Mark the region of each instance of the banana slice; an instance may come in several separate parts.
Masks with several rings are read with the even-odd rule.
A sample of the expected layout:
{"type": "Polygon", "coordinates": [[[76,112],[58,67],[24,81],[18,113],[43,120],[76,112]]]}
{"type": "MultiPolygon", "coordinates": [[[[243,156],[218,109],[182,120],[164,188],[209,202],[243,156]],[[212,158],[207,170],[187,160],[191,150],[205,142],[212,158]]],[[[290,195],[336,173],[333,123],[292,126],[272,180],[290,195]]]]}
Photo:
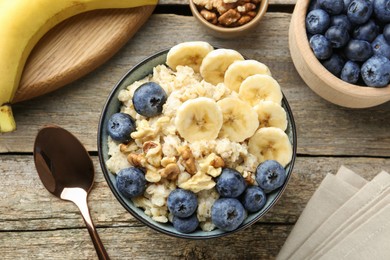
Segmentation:
{"type": "Polygon", "coordinates": [[[176,67],[180,65],[184,66],[188,66],[192,68],[195,72],[199,73],[199,69],[203,59],[206,55],[214,49],[209,43],[200,41],[194,41],[192,42],[187,42],[181,43],[176,45],[170,49],[167,55],[167,59],[166,64],[172,69],[176,71],[176,67]]]}
{"type": "Polygon", "coordinates": [[[230,89],[238,93],[241,84],[243,80],[250,76],[257,74],[263,74],[267,75],[272,76],[270,71],[268,67],[264,64],[255,60],[245,60],[243,61],[237,61],[230,65],[226,71],[224,78],[224,84],[230,89]]]}
{"type": "Polygon", "coordinates": [[[239,90],[239,96],[242,100],[246,101],[253,106],[257,105],[260,101],[265,100],[272,101],[280,105],[283,96],[281,90],[280,86],[275,79],[268,75],[257,74],[247,77],[242,83],[239,90]]]}
{"type": "Polygon", "coordinates": [[[218,137],[226,137],[235,142],[241,142],[250,137],[254,134],[257,129],[259,125],[257,113],[250,105],[243,101],[237,98],[225,98],[217,102],[218,106],[221,108],[223,116],[223,124],[220,132],[218,137]]]}
{"type": "Polygon", "coordinates": [[[286,133],[279,128],[273,127],[266,127],[264,128],[260,128],[249,140],[248,145],[248,149],[250,153],[256,156],[260,163],[266,160],[275,160],[285,167],[292,159],[292,147],[288,137],[286,133]]]}
{"type": "Polygon", "coordinates": [[[279,128],[284,131],[286,130],[287,126],[287,118],[286,111],[278,104],[271,101],[260,101],[258,105],[254,106],[253,109],[257,112],[258,116],[259,124],[260,128],[265,127],[275,127],[279,128]]]}
{"type": "Polygon", "coordinates": [[[204,80],[212,84],[216,85],[224,81],[225,72],[230,65],[235,61],[244,60],[243,56],[235,50],[227,49],[217,49],[208,53],[204,58],[200,67],[200,73],[204,80]]]}
{"type": "Polygon", "coordinates": [[[175,124],[180,136],[187,140],[187,141],[192,142],[203,140],[212,140],[216,139],[219,133],[222,126],[223,120],[222,112],[220,108],[214,100],[209,98],[203,97],[192,99],[186,101],[179,107],[177,111],[177,115],[175,119],[175,124]]]}

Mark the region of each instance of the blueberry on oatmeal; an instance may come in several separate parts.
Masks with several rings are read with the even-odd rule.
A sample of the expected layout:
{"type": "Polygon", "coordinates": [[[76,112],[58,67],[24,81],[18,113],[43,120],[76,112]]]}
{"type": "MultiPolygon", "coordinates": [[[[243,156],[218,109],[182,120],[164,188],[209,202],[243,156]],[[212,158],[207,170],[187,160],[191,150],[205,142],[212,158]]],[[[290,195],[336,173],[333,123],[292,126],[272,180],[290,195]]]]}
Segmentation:
{"type": "Polygon", "coordinates": [[[167,94],[161,86],[156,83],[152,82],[147,82],[138,87],[135,91],[132,100],[135,109],[137,113],[143,116],[148,117],[153,117],[161,114],[164,105],[167,99],[167,94]]]}
{"type": "Polygon", "coordinates": [[[282,186],[284,183],[286,179],[286,172],[284,168],[281,164],[274,160],[267,160],[259,164],[259,165],[256,170],[256,180],[260,188],[261,187],[267,193],[272,191],[282,186]]]}
{"type": "Polygon", "coordinates": [[[241,225],[244,220],[246,216],[245,210],[243,206],[237,199],[233,198],[221,198],[216,200],[213,205],[211,211],[211,216],[213,224],[217,227],[223,230],[227,231],[231,231],[237,229],[241,225]]]}
{"type": "Polygon", "coordinates": [[[196,214],[192,214],[191,216],[185,218],[181,218],[176,216],[173,216],[172,224],[177,231],[184,233],[190,233],[196,230],[199,224],[196,214]]]}
{"type": "Polygon", "coordinates": [[[266,203],[266,195],[265,193],[260,187],[256,186],[249,186],[245,191],[243,195],[242,201],[244,208],[250,212],[256,212],[263,208],[266,203]]]}
{"type": "Polygon", "coordinates": [[[129,199],[137,196],[142,195],[146,188],[146,182],[145,178],[144,173],[141,169],[134,167],[129,167],[131,168],[126,168],[121,170],[117,173],[116,180],[116,184],[119,191],[122,195],[129,199]]]}
{"type": "Polygon", "coordinates": [[[129,114],[123,113],[114,113],[110,118],[108,122],[107,129],[109,136],[114,140],[119,142],[126,143],[130,141],[131,139],[130,134],[136,129],[136,125],[134,120],[129,114]]]}
{"type": "Polygon", "coordinates": [[[222,197],[226,197],[235,198],[241,195],[244,191],[246,187],[246,184],[244,179],[242,175],[237,171],[233,169],[229,168],[224,168],[221,174],[218,178],[216,184],[216,188],[218,192],[222,197]]]}
{"type": "Polygon", "coordinates": [[[183,218],[191,216],[196,210],[198,205],[197,196],[192,192],[188,190],[180,189],[174,189],[169,195],[167,201],[167,205],[170,212],[175,216],[183,218]]]}

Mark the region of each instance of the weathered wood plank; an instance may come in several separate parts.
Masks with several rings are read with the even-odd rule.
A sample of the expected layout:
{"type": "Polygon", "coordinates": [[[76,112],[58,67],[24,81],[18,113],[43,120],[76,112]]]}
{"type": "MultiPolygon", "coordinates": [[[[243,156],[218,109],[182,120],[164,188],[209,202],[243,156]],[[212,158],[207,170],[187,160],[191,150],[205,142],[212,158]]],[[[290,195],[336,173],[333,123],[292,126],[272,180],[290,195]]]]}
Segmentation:
{"type": "MultiPolygon", "coordinates": [[[[188,4],[188,1],[190,0],[159,0],[159,5],[167,5],[178,4],[183,5],[188,4]]],[[[271,5],[291,5],[296,3],[296,0],[270,0],[269,3],[271,5]]]]}
{"type": "MultiPolygon", "coordinates": [[[[44,188],[39,179],[31,156],[14,156],[2,155],[0,159],[1,187],[0,192],[0,230],[5,231],[66,229],[85,226],[76,206],[69,202],[63,201],[53,196],[44,188]]],[[[261,219],[258,223],[294,224],[315,190],[327,173],[336,173],[339,167],[344,164],[363,176],[367,179],[371,179],[375,175],[382,170],[390,171],[390,159],[363,158],[298,157],[292,178],[284,194],[276,206],[261,219]]],[[[94,186],[88,200],[92,216],[96,225],[101,227],[114,226],[140,226],[144,225],[131,216],[119,203],[111,192],[101,172],[97,157],[93,157],[96,173],[94,186]]]]}
{"type": "MultiPolygon", "coordinates": [[[[111,259],[266,259],[274,259],[282,246],[292,226],[257,225],[224,238],[220,238],[211,240],[195,241],[174,238],[156,232],[146,227],[98,228],[98,232],[111,259]]],[[[45,232],[22,232],[18,233],[0,232],[0,242],[2,250],[2,259],[97,259],[93,246],[86,229],[65,229],[45,232]]]]}
{"type": "Polygon", "coordinates": [[[275,78],[279,81],[286,96],[293,110],[298,132],[298,153],[318,155],[390,156],[390,133],[388,129],[390,118],[390,103],[369,109],[359,110],[345,109],[327,102],[312,92],[300,78],[294,67],[289,54],[288,45],[288,28],[291,15],[282,13],[267,13],[263,21],[254,33],[241,39],[231,40],[220,40],[209,35],[190,17],[171,15],[154,15],[135,37],[109,61],[94,72],[62,89],[42,97],[15,105],[14,111],[19,129],[15,132],[0,135],[0,153],[9,152],[31,152],[34,139],[39,127],[48,123],[53,123],[63,126],[77,135],[86,146],[88,150],[96,151],[96,139],[97,127],[101,109],[109,92],[126,71],[146,57],[159,50],[167,48],[180,42],[194,40],[205,40],[217,46],[236,49],[249,58],[260,60],[269,66],[275,78]]]}

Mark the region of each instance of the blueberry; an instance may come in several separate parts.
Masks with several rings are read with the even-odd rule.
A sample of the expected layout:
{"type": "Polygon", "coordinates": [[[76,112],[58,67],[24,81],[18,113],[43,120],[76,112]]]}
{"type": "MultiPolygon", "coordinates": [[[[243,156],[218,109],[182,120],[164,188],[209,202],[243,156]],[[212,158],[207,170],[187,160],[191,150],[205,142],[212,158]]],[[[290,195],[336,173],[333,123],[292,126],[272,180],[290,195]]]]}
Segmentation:
{"type": "Polygon", "coordinates": [[[242,201],[243,203],[244,208],[250,212],[256,212],[263,208],[266,203],[266,195],[265,193],[260,187],[256,186],[250,186],[245,190],[242,201]]]}
{"type": "Polygon", "coordinates": [[[181,189],[174,189],[169,195],[167,201],[167,205],[170,212],[175,216],[177,216],[183,218],[191,216],[196,210],[198,203],[196,195],[192,192],[187,190],[181,189]]]}
{"type": "Polygon", "coordinates": [[[338,54],[334,53],[329,59],[322,61],[323,66],[330,72],[334,75],[338,77],[340,74],[343,67],[345,63],[344,59],[338,54]]]}
{"type": "Polygon", "coordinates": [[[153,117],[158,115],[162,113],[162,109],[167,99],[167,94],[161,86],[156,83],[152,82],[148,82],[143,84],[135,90],[132,101],[135,109],[137,113],[143,116],[148,117],[153,117]]]}
{"type": "Polygon", "coordinates": [[[349,19],[352,23],[358,24],[362,24],[368,21],[371,16],[373,11],[373,7],[371,2],[368,0],[352,0],[348,6],[347,15],[349,19]]]}
{"type": "Polygon", "coordinates": [[[332,50],[333,50],[330,42],[326,37],[320,34],[317,34],[311,37],[309,42],[310,46],[313,51],[315,56],[320,60],[327,59],[332,55],[332,50]]]}
{"type": "Polygon", "coordinates": [[[360,71],[360,67],[358,63],[351,61],[347,61],[344,66],[341,72],[340,78],[344,81],[345,81],[352,84],[356,84],[359,79],[360,71]]]}
{"type": "Polygon", "coordinates": [[[259,164],[256,170],[256,180],[260,188],[261,188],[267,193],[272,191],[282,186],[284,183],[286,179],[286,173],[284,167],[278,162],[274,160],[267,160],[259,164]]]}
{"type": "Polygon", "coordinates": [[[372,43],[371,45],[373,49],[374,53],[374,54],[379,55],[377,54],[382,55],[389,59],[390,59],[390,45],[386,40],[383,34],[381,34],[377,36],[377,37],[372,43]]]}
{"type": "Polygon", "coordinates": [[[325,33],[325,37],[330,41],[333,48],[340,48],[346,45],[350,38],[347,30],[345,27],[337,26],[331,26],[325,33]]]}
{"type": "Polygon", "coordinates": [[[390,24],[389,24],[385,26],[383,30],[383,34],[388,44],[390,44],[390,24]]]}
{"type": "Polygon", "coordinates": [[[346,28],[347,31],[350,31],[352,29],[352,25],[348,18],[345,14],[341,14],[339,15],[335,15],[330,17],[330,26],[340,26],[346,28]]]}
{"type": "Polygon", "coordinates": [[[196,214],[192,214],[191,216],[185,218],[181,218],[176,216],[173,216],[172,223],[175,229],[180,232],[185,233],[190,233],[194,231],[195,231],[199,224],[196,214]]]}
{"type": "Polygon", "coordinates": [[[308,10],[309,12],[315,9],[319,9],[321,8],[319,2],[319,0],[314,0],[310,1],[310,2],[308,10]]]}
{"type": "Polygon", "coordinates": [[[349,60],[355,61],[359,61],[363,62],[365,61],[373,55],[373,50],[370,43],[366,41],[362,40],[350,40],[345,48],[344,52],[346,56],[349,60]]]}
{"type": "Polygon", "coordinates": [[[371,42],[376,38],[379,33],[379,28],[374,21],[375,20],[370,19],[369,21],[364,24],[355,27],[355,28],[353,32],[353,38],[360,40],[364,40],[370,42],[371,42]]]}
{"type": "Polygon", "coordinates": [[[343,11],[344,7],[344,1],[342,0],[319,0],[320,5],[322,9],[323,9],[330,14],[336,15],[334,14],[339,14],[343,11]]]}
{"type": "Polygon", "coordinates": [[[110,118],[107,125],[107,130],[110,137],[114,140],[119,142],[126,143],[130,141],[131,139],[130,134],[134,131],[136,130],[136,125],[134,120],[129,114],[123,113],[114,113],[110,118]]]}
{"type": "Polygon", "coordinates": [[[237,171],[233,169],[229,168],[224,168],[221,174],[218,178],[216,184],[216,188],[218,192],[222,197],[226,197],[235,198],[241,195],[244,191],[246,187],[246,183],[242,175],[237,171]]]}
{"type": "Polygon", "coordinates": [[[375,55],[369,59],[362,65],[361,70],[361,74],[363,79],[367,86],[376,87],[384,87],[388,85],[390,81],[390,60],[383,56],[379,55],[375,55]]]}
{"type": "Polygon", "coordinates": [[[216,200],[213,205],[211,211],[211,219],[213,224],[220,229],[226,231],[230,231],[234,230],[239,227],[246,217],[245,210],[243,206],[237,199],[233,198],[221,198],[216,200]]]}
{"type": "Polygon", "coordinates": [[[306,28],[309,33],[314,34],[320,34],[326,31],[330,23],[330,18],[328,13],[321,9],[316,9],[314,10],[309,12],[306,18],[306,28]]]}
{"type": "Polygon", "coordinates": [[[129,168],[125,168],[119,171],[116,176],[116,185],[119,192],[124,196],[129,199],[143,194],[146,188],[146,182],[145,178],[144,173],[141,169],[135,167],[131,167],[129,168]]]}
{"type": "Polygon", "coordinates": [[[346,14],[350,3],[351,3],[352,0],[343,0],[344,4],[343,13],[345,13],[346,14]]]}
{"type": "Polygon", "coordinates": [[[373,6],[374,12],[376,16],[380,21],[388,23],[389,21],[390,23],[390,0],[374,0],[373,2],[373,6]]]}

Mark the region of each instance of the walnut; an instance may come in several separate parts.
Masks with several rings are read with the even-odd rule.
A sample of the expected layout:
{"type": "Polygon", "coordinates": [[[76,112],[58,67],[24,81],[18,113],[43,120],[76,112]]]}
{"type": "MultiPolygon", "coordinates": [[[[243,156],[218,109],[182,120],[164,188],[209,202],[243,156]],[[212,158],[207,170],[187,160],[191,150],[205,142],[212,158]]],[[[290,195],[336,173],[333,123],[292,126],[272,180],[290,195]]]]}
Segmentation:
{"type": "Polygon", "coordinates": [[[148,153],[149,149],[152,149],[158,146],[158,144],[152,141],[148,141],[143,144],[143,149],[144,153],[148,153]]]}
{"type": "Polygon", "coordinates": [[[162,178],[166,178],[168,180],[175,180],[177,179],[180,172],[180,170],[177,164],[175,163],[170,163],[172,164],[168,164],[164,169],[163,168],[160,174],[162,178]]]}
{"type": "Polygon", "coordinates": [[[184,147],[180,147],[177,149],[182,158],[184,163],[183,166],[184,166],[186,171],[192,175],[196,173],[197,169],[196,168],[195,159],[189,146],[182,146],[184,147]]]}
{"type": "Polygon", "coordinates": [[[233,9],[231,9],[229,10],[223,14],[218,18],[219,23],[225,26],[230,26],[235,24],[241,17],[240,13],[237,11],[233,9]]]}
{"type": "Polygon", "coordinates": [[[130,153],[127,157],[128,162],[133,166],[138,167],[145,167],[146,161],[145,156],[142,154],[138,154],[130,153]]]}
{"type": "Polygon", "coordinates": [[[176,158],[174,157],[165,157],[163,158],[162,158],[161,162],[161,166],[164,167],[165,167],[169,164],[174,163],[176,163],[176,158]]]}
{"type": "Polygon", "coordinates": [[[217,156],[211,161],[210,165],[215,168],[224,167],[225,165],[224,161],[221,157],[217,156]]]}
{"type": "Polygon", "coordinates": [[[213,24],[216,24],[218,22],[216,13],[209,11],[205,9],[202,9],[200,12],[201,15],[209,22],[213,24]]]}
{"type": "Polygon", "coordinates": [[[253,19],[253,18],[248,15],[244,15],[246,16],[242,16],[237,22],[238,25],[243,25],[247,23],[253,19]]]}
{"type": "Polygon", "coordinates": [[[138,146],[133,142],[131,142],[126,144],[122,143],[119,145],[120,151],[120,152],[125,153],[136,152],[134,151],[138,150],[138,146]]]}

